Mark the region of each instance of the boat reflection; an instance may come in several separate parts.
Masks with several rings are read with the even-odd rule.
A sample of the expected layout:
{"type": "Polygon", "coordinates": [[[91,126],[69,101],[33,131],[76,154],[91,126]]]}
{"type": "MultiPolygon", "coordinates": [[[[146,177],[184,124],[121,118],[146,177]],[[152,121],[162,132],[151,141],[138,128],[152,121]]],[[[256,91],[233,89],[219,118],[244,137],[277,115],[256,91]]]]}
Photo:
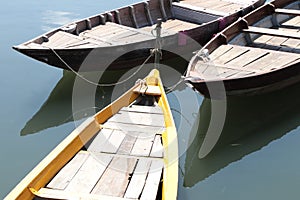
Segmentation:
{"type": "MultiPolygon", "coordinates": [[[[96,87],[93,83],[89,83],[77,76],[71,71],[64,70],[63,75],[54,88],[47,99],[41,107],[26,124],[20,132],[21,136],[37,133],[43,130],[61,125],[75,120],[79,120],[92,115],[97,111],[101,110],[105,106],[109,104],[113,100],[117,98],[130,88],[139,77],[145,77],[153,67],[153,64],[147,64],[141,68],[137,67],[129,70],[107,71],[103,72],[95,72],[83,73],[84,77],[89,80],[97,80],[100,85],[108,83],[112,83],[112,86],[100,86],[96,87]],[[87,92],[92,90],[91,88],[97,88],[93,98],[98,101],[94,101],[95,104],[90,107],[83,107],[74,111],[72,108],[74,101],[74,92],[73,94],[74,87],[79,87],[81,91],[79,95],[77,92],[77,97],[80,96],[80,101],[84,102],[91,97],[91,93],[87,92]],[[113,83],[121,82],[125,82],[114,87],[113,83]]],[[[179,81],[187,63],[184,59],[178,57],[162,62],[159,69],[163,81],[167,91],[170,89],[182,90],[179,86],[172,88],[179,81]]]]}
{"type": "Polygon", "coordinates": [[[287,89],[271,93],[258,96],[246,97],[232,97],[227,99],[227,115],[225,120],[225,124],[220,137],[216,145],[213,149],[206,157],[199,159],[198,155],[200,148],[204,141],[204,137],[209,125],[211,113],[211,99],[204,99],[199,111],[198,120],[194,125],[190,135],[190,146],[186,153],[184,168],[184,187],[191,187],[225,167],[231,163],[239,160],[251,153],[259,150],[273,141],[282,137],[300,125],[300,83],[287,89]]]}
{"type": "MultiPolygon", "coordinates": [[[[95,105],[93,107],[75,111],[72,110],[73,92],[76,75],[72,72],[64,70],[62,78],[58,82],[52,91],[47,99],[41,107],[26,124],[20,132],[21,136],[37,133],[48,128],[59,126],[69,122],[74,121],[74,115],[77,120],[84,118],[93,114],[95,110],[100,110],[105,106],[110,103],[113,87],[97,87],[95,95],[95,99],[100,99],[100,101],[95,101],[95,105]]],[[[114,73],[114,77],[107,71],[108,75],[102,77],[110,77],[109,82],[117,81],[124,72],[114,73]]],[[[83,102],[85,97],[83,94],[81,98],[83,102]]],[[[101,80],[105,82],[109,80],[101,80]]],[[[91,85],[90,87],[96,87],[91,85]]]]}

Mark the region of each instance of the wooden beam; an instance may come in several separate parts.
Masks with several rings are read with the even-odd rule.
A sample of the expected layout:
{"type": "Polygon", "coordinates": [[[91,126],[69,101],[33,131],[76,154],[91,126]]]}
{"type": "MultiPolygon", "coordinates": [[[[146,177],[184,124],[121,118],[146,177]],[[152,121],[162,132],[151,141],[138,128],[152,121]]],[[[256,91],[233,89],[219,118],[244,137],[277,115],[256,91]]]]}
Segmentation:
{"type": "Polygon", "coordinates": [[[131,17],[133,23],[136,28],[139,28],[135,14],[135,10],[133,6],[129,6],[129,9],[131,17]]]}
{"type": "Polygon", "coordinates": [[[275,9],[275,13],[277,14],[281,14],[290,15],[300,16],[300,10],[288,9],[275,9]]]}
{"type": "Polygon", "coordinates": [[[115,17],[117,21],[116,22],[116,23],[121,24],[122,24],[121,17],[120,19],[120,14],[119,10],[116,10],[115,13],[115,17]]]}
{"type": "Polygon", "coordinates": [[[106,21],[106,19],[104,15],[100,14],[99,16],[100,20],[100,23],[103,25],[105,25],[106,21]]]}
{"type": "Polygon", "coordinates": [[[283,37],[295,39],[300,39],[300,34],[296,33],[297,32],[282,31],[275,29],[264,28],[249,26],[248,29],[243,29],[243,32],[248,33],[256,34],[267,35],[281,37],[283,37]]]}
{"type": "MultiPolygon", "coordinates": [[[[115,200],[129,200],[129,199],[123,198],[110,196],[104,195],[99,195],[82,193],[78,193],[68,192],[60,190],[55,190],[46,188],[42,188],[38,191],[36,191],[34,192],[36,196],[43,198],[47,198],[54,199],[52,198],[63,199],[68,199],[72,198],[77,199],[98,199],[115,200]]],[[[132,199],[130,199],[130,200],[134,200],[132,199]]]]}
{"type": "Polygon", "coordinates": [[[149,3],[148,2],[144,2],[145,14],[146,12],[147,19],[151,26],[152,25],[154,24],[152,19],[149,7],[149,3]]]}
{"type": "Polygon", "coordinates": [[[159,1],[160,9],[162,14],[163,20],[167,20],[167,17],[164,5],[164,1],[162,0],[159,1]]]}

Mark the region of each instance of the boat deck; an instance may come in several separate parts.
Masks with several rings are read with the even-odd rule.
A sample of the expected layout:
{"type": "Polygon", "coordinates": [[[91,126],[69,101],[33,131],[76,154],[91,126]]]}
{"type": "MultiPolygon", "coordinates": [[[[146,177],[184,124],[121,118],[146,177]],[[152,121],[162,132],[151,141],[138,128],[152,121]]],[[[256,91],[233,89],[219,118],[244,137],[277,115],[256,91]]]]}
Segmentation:
{"type": "Polygon", "coordinates": [[[206,62],[199,60],[196,65],[195,70],[191,71],[190,75],[195,77],[199,76],[206,80],[226,79],[239,78],[249,76],[253,76],[269,72],[270,71],[283,68],[295,62],[299,62],[300,58],[300,54],[279,51],[264,49],[257,48],[244,46],[232,45],[222,45],[217,49],[209,56],[211,60],[206,62]]]}
{"type": "MultiPolygon", "coordinates": [[[[200,58],[195,65],[193,70],[190,73],[191,76],[200,77],[206,80],[235,79],[259,75],[290,66],[299,62],[300,60],[300,36],[299,32],[300,22],[300,16],[296,16],[281,23],[279,27],[265,28],[261,28],[267,25],[272,26],[270,21],[263,21],[262,24],[255,26],[249,26],[248,29],[244,29],[242,33],[235,38],[228,45],[222,45],[216,49],[209,55],[209,59],[204,57],[200,58]],[[249,33],[248,42],[246,37],[249,33]]],[[[295,12],[291,8],[289,12],[295,12]]],[[[204,56],[200,54],[199,57],[204,56]]]]}
{"type": "Polygon", "coordinates": [[[164,116],[161,108],[157,105],[152,106],[138,105],[132,105],[128,107],[124,107],[116,114],[103,124],[101,130],[86,147],[86,149],[79,152],[69,163],[64,166],[46,187],[39,190],[40,197],[63,198],[80,198],[95,199],[99,198],[112,199],[156,199],[158,189],[161,182],[164,164],[163,157],[162,133],[165,129],[164,116]]]}
{"type": "Polygon", "coordinates": [[[163,20],[162,27],[162,37],[174,35],[180,31],[193,29],[198,27],[205,23],[210,22],[219,18],[230,14],[236,12],[253,4],[253,1],[217,0],[204,1],[194,0],[187,0],[178,2],[173,2],[173,7],[170,6],[170,2],[161,0],[152,0],[152,1],[141,3],[134,6],[129,6],[95,16],[77,23],[76,33],[72,33],[59,29],[52,33],[45,36],[46,40],[42,39],[24,44],[28,48],[46,49],[50,48],[55,49],[62,49],[107,47],[131,44],[150,40],[152,45],[155,38],[151,32],[155,27],[157,19],[160,18],[163,20]]]}
{"type": "Polygon", "coordinates": [[[220,13],[226,13],[228,14],[236,12],[249,5],[253,4],[253,1],[251,0],[211,0],[207,1],[191,0],[182,0],[181,3],[190,5],[208,10],[213,10],[220,13]]]}

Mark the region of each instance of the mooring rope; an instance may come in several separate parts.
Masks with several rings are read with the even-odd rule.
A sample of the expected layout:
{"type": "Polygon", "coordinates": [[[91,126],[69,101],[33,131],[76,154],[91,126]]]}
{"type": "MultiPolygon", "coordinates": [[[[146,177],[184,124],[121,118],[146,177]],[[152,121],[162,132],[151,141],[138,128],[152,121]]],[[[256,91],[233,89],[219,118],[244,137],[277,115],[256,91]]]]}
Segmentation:
{"type": "Polygon", "coordinates": [[[114,83],[104,83],[100,84],[89,80],[77,72],[68,64],[67,64],[55,50],[51,48],[49,48],[57,57],[65,66],[77,76],[81,78],[83,80],[93,85],[101,87],[110,87],[122,84],[129,80],[130,79],[138,73],[142,68],[149,60],[153,55],[152,52],[150,54],[145,60],[138,68],[136,71],[127,78],[122,81],[114,83]]]}

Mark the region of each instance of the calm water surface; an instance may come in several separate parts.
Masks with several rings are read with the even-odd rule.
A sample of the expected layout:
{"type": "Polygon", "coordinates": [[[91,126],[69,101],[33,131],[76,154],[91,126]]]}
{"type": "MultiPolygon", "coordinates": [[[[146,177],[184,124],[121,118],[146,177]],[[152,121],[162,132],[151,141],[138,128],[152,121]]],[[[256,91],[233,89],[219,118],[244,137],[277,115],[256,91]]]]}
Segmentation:
{"type": "MultiPolygon", "coordinates": [[[[195,93],[183,84],[179,84],[168,96],[178,130],[180,151],[180,173],[178,199],[230,200],[251,199],[299,199],[300,173],[300,131],[298,127],[300,123],[300,85],[296,85],[286,90],[255,97],[228,98],[226,102],[212,102],[195,93]],[[220,139],[211,153],[203,159],[198,159],[198,153],[207,132],[210,122],[214,122],[211,106],[226,105],[225,123],[220,139]]],[[[137,1],[137,0],[88,1],[76,2],[70,0],[62,1],[37,1],[32,0],[26,1],[7,1],[0,9],[1,23],[0,36],[0,64],[1,68],[0,79],[1,109],[0,132],[1,136],[0,145],[0,198],[2,198],[43,158],[64,138],[75,128],[76,124],[73,119],[72,112],[79,120],[93,113],[94,107],[83,107],[77,110],[72,109],[72,94],[75,76],[71,73],[51,67],[26,57],[12,50],[11,46],[21,43],[62,24],[137,1]]],[[[106,105],[121,92],[130,86],[132,81],[121,86],[117,92],[112,94],[113,88],[97,88],[95,97],[98,101],[94,106],[99,109],[106,105]]],[[[162,71],[162,77],[166,86],[171,87],[180,74],[165,67],[162,71]]],[[[186,63],[175,60],[166,64],[183,67],[186,63]]],[[[107,73],[104,77],[105,81],[120,74],[107,73]]],[[[83,94],[79,100],[85,102],[88,97],[83,94]]],[[[220,117],[224,118],[221,114],[222,109],[220,106],[220,117]]]]}

